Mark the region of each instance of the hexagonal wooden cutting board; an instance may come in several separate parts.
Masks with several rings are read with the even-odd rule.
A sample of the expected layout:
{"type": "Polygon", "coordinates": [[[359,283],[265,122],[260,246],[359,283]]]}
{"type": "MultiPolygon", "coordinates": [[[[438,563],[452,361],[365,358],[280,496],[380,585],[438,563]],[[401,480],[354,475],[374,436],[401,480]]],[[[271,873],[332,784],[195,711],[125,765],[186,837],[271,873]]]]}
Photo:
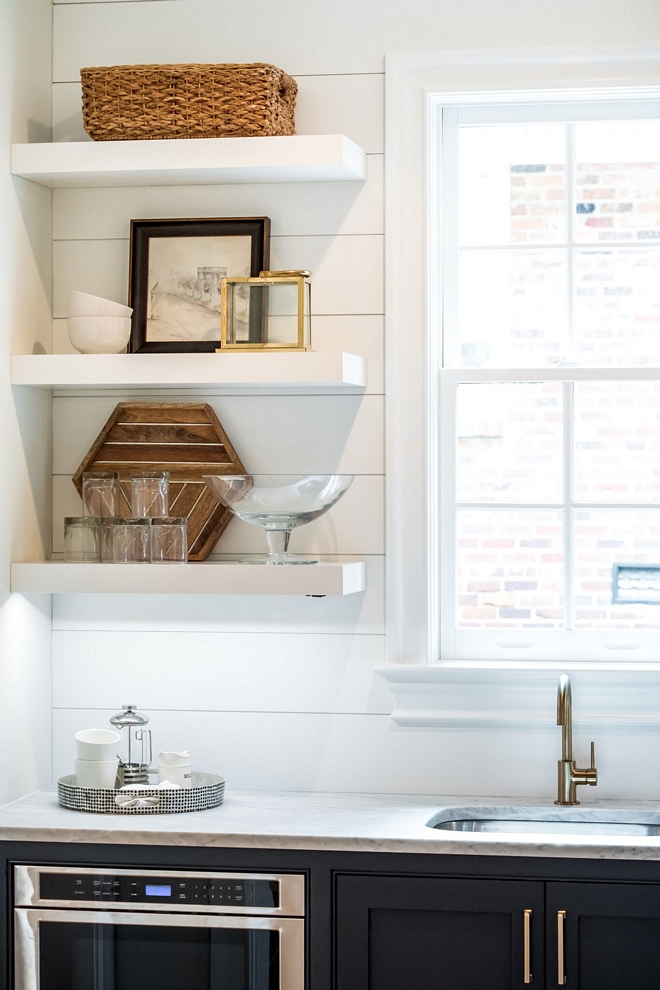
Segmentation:
{"type": "Polygon", "coordinates": [[[217,501],[203,481],[203,476],[210,474],[244,474],[245,470],[211,406],[200,403],[119,403],[73,477],[73,483],[81,495],[83,471],[118,471],[124,504],[119,507],[118,515],[131,516],[130,501],[131,475],[137,471],[170,471],[170,515],[188,517],[189,560],[202,561],[207,558],[232,517],[232,513],[217,501]]]}

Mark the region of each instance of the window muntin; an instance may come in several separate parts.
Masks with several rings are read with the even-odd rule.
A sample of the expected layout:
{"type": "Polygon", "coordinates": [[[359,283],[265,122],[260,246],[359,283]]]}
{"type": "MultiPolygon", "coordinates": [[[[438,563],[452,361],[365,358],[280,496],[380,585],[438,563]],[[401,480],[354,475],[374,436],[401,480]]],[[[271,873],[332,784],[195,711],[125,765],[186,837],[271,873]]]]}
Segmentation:
{"type": "Polygon", "coordinates": [[[660,312],[657,295],[660,261],[660,119],[575,120],[576,108],[565,108],[573,115],[563,123],[495,124],[497,109],[482,112],[494,122],[462,125],[456,110],[446,112],[445,128],[456,128],[454,162],[445,160],[445,196],[457,198],[455,229],[448,234],[457,258],[456,286],[448,294],[456,297],[456,312],[445,333],[447,367],[535,367],[554,366],[650,367],[660,364],[660,312]]]}
{"type": "Polygon", "coordinates": [[[647,605],[611,605],[613,563],[660,563],[660,457],[660,351],[660,104],[640,107],[601,106],[564,107],[526,106],[519,125],[511,108],[446,108],[444,112],[443,172],[444,264],[443,306],[444,350],[441,479],[442,657],[497,659],[509,655],[602,660],[603,649],[637,649],[660,624],[660,609],[647,605]],[[648,369],[646,382],[636,373],[625,368],[648,369]]]}

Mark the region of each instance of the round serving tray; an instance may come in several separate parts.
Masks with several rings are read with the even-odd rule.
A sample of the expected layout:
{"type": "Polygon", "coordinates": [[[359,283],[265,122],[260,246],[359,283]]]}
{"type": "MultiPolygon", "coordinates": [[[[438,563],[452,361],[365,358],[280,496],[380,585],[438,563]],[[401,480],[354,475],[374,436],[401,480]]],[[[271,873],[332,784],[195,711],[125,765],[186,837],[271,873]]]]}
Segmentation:
{"type": "Polygon", "coordinates": [[[62,777],[58,781],[58,798],[60,806],[77,811],[108,814],[169,814],[202,811],[217,807],[223,803],[225,786],[225,779],[212,773],[192,772],[192,788],[154,790],[150,789],[126,791],[112,789],[82,787],[77,785],[75,774],[62,777]],[[143,801],[139,807],[120,806],[115,802],[118,795],[139,799],[143,801]]]}

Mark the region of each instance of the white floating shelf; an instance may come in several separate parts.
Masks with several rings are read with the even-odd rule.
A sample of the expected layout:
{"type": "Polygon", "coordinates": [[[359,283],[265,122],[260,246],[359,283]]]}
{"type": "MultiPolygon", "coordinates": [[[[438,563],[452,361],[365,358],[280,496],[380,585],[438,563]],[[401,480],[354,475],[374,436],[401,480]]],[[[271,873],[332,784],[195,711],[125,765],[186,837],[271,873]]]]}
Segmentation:
{"type": "Polygon", "coordinates": [[[215,392],[280,393],[299,392],[332,394],[361,393],[366,386],[366,360],[362,357],[339,351],[332,352],[260,353],[226,353],[81,355],[69,354],[47,355],[14,355],[12,359],[12,384],[54,389],[106,389],[141,388],[156,390],[171,387],[208,388],[215,392]]]}
{"type": "Polygon", "coordinates": [[[101,594],[207,594],[343,596],[364,591],[366,586],[366,564],[362,561],[328,562],[299,566],[268,566],[215,561],[182,565],[154,564],[147,565],[97,564],[79,564],[50,561],[29,563],[13,563],[11,569],[11,591],[24,593],[101,594]]]}
{"type": "Polygon", "coordinates": [[[11,145],[11,173],[52,188],[195,184],[207,184],[362,180],[366,178],[366,157],[363,149],[343,135],[299,135],[286,137],[272,137],[87,142],[67,142],[11,145]]]}

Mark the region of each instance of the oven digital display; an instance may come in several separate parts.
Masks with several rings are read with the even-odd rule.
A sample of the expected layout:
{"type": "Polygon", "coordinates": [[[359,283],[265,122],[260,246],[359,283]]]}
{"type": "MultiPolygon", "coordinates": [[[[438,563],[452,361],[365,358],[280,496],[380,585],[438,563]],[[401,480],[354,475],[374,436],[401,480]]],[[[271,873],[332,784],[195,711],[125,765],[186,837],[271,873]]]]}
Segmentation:
{"type": "Polygon", "coordinates": [[[145,887],[145,895],[148,897],[171,897],[172,893],[172,887],[169,885],[151,885],[147,884],[145,887]]]}

